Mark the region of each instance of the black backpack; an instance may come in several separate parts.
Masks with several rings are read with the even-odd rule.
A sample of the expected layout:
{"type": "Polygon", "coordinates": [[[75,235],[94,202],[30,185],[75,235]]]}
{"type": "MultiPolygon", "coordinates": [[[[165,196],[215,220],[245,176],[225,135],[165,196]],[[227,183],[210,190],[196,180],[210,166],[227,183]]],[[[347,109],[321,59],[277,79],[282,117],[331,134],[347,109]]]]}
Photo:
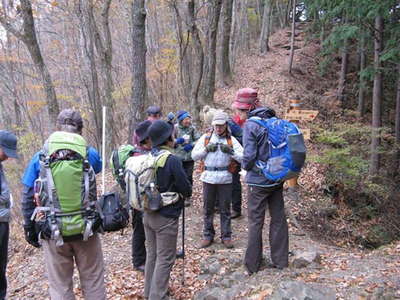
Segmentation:
{"type": "Polygon", "coordinates": [[[102,220],[102,224],[103,230],[107,232],[111,232],[121,230],[127,226],[129,222],[129,211],[127,207],[123,205],[119,194],[114,192],[103,194],[99,200],[99,204],[102,210],[103,217],[102,220]]]}

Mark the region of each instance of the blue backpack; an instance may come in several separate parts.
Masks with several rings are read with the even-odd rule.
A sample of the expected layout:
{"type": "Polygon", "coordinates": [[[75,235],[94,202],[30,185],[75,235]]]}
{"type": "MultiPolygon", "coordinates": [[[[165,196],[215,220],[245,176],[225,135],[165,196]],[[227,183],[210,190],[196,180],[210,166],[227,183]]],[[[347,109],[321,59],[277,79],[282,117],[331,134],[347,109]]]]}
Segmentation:
{"type": "Polygon", "coordinates": [[[274,182],[280,183],[298,176],[304,164],[306,156],[306,149],[303,135],[299,129],[295,124],[285,120],[274,117],[266,119],[264,119],[257,117],[252,117],[248,120],[254,122],[267,129],[268,133],[269,152],[269,156],[266,161],[260,160],[256,161],[256,166],[260,169],[266,178],[274,182]]]}

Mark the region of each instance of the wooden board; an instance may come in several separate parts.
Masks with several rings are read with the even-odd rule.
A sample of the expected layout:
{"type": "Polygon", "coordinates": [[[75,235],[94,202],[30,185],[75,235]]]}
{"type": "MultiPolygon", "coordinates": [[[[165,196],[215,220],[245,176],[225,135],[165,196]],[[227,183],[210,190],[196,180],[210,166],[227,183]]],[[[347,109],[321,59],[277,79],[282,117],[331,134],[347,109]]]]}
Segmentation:
{"type": "Polygon", "coordinates": [[[284,118],[287,120],[294,121],[311,121],[315,119],[319,112],[320,111],[314,110],[290,110],[285,114],[284,118]]]}

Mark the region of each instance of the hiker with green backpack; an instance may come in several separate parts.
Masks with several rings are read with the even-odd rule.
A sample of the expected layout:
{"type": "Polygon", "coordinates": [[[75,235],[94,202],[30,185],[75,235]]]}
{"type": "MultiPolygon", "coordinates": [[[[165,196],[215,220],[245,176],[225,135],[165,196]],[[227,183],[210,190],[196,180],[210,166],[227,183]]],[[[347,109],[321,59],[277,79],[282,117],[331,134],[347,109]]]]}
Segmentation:
{"type": "Polygon", "coordinates": [[[22,181],[24,185],[22,197],[22,211],[24,218],[24,228],[26,241],[35,247],[43,246],[44,256],[49,282],[49,291],[51,299],[75,299],[73,288],[73,279],[74,263],[76,263],[79,273],[84,299],[106,300],[106,294],[104,282],[104,267],[103,256],[100,239],[97,233],[101,228],[101,212],[98,207],[96,188],[95,172],[101,172],[101,160],[96,150],[88,145],[82,136],[83,122],[80,112],[70,109],[62,110],[57,119],[57,131],[51,134],[45,143],[42,150],[35,154],[25,171],[22,181]]]}
{"type": "MultiPolygon", "coordinates": [[[[151,121],[147,120],[138,124],[134,134],[138,143],[133,146],[128,144],[120,146],[117,150],[113,151],[111,159],[111,167],[114,177],[119,184],[122,191],[121,197],[126,197],[127,190],[125,181],[126,163],[129,158],[144,155],[149,153],[151,149],[151,142],[147,132],[148,129],[152,123],[151,121]]],[[[133,229],[132,236],[132,258],[133,268],[138,271],[144,273],[145,267],[146,256],[145,239],[145,235],[143,223],[143,212],[132,207],[132,225],[133,229]]]]}
{"type": "Polygon", "coordinates": [[[147,132],[152,142],[152,151],[148,154],[129,158],[126,163],[125,179],[127,187],[127,193],[132,207],[144,212],[143,220],[147,244],[147,251],[145,271],[145,284],[144,297],[152,300],[168,299],[168,285],[170,274],[176,258],[176,252],[179,217],[183,208],[183,198],[191,196],[192,188],[183,168],[181,159],[173,154],[174,142],[173,134],[174,126],[167,122],[158,119],[152,123],[147,132]]]}

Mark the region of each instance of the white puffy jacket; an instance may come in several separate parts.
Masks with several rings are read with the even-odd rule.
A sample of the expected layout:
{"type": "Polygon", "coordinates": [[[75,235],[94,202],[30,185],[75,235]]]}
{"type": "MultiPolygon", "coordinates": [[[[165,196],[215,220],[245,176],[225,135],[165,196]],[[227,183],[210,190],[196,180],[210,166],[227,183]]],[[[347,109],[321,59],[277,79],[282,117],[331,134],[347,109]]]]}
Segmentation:
{"type": "MultiPolygon", "coordinates": [[[[207,152],[204,143],[205,143],[205,139],[208,134],[204,134],[197,142],[194,147],[192,151],[192,157],[194,161],[204,159],[205,167],[212,167],[223,168],[228,166],[230,162],[231,157],[239,163],[241,163],[243,155],[243,148],[237,140],[232,136],[233,156],[222,152],[219,147],[215,152],[207,152]]],[[[228,184],[232,183],[232,175],[229,171],[225,170],[212,171],[206,170],[201,174],[201,181],[211,184],[228,184]]],[[[209,144],[228,144],[226,137],[221,137],[214,133],[213,133],[210,139],[209,144]]]]}

